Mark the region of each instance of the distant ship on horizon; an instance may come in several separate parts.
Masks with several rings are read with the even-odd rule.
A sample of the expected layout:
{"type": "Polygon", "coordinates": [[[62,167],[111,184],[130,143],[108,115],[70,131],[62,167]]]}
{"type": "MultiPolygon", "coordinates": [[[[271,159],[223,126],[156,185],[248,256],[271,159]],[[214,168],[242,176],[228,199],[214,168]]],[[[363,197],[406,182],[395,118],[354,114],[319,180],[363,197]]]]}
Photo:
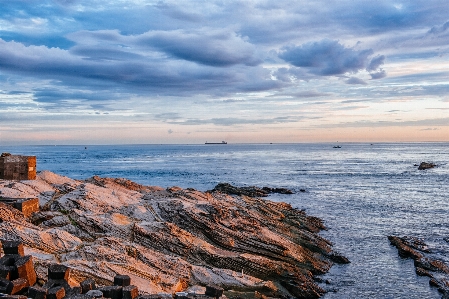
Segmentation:
{"type": "Polygon", "coordinates": [[[205,144],[210,144],[208,145],[213,144],[227,144],[227,142],[226,141],[218,142],[207,142],[206,140],[205,144]]]}

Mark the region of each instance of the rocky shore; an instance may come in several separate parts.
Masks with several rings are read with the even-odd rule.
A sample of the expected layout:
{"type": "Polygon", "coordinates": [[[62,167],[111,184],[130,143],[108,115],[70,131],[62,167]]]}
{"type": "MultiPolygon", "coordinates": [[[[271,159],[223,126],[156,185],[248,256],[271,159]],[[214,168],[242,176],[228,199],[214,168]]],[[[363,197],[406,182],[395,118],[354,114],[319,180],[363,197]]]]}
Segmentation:
{"type": "Polygon", "coordinates": [[[426,276],[430,278],[429,283],[431,286],[436,287],[441,294],[443,299],[449,298],[449,267],[442,261],[432,257],[432,252],[424,242],[424,241],[418,238],[410,236],[399,237],[397,236],[388,236],[390,243],[398,249],[398,253],[400,257],[413,259],[416,273],[421,276],[426,276]]]}
{"type": "Polygon", "coordinates": [[[247,190],[237,195],[239,191],[231,186],[225,185],[231,192],[218,189],[206,192],[176,187],[166,189],[140,185],[125,179],[117,179],[94,177],[84,181],[72,179],[46,171],[38,173],[36,180],[18,181],[0,180],[0,241],[20,241],[24,246],[25,254],[32,256],[36,273],[36,285],[41,286],[48,282],[48,269],[51,265],[58,264],[66,266],[71,272],[69,283],[73,287],[90,278],[98,285],[112,285],[117,274],[129,276],[141,295],[158,294],[170,295],[180,291],[204,293],[207,285],[214,285],[224,289],[224,296],[231,298],[245,297],[306,298],[318,298],[325,292],[317,285],[315,276],[326,273],[335,262],[344,263],[350,261],[332,251],[331,243],[317,234],[325,228],[320,219],[309,216],[285,203],[273,202],[259,197],[271,192],[289,193],[283,189],[263,189],[247,190]],[[7,203],[2,202],[1,198],[37,198],[40,210],[26,215],[7,203]]]}

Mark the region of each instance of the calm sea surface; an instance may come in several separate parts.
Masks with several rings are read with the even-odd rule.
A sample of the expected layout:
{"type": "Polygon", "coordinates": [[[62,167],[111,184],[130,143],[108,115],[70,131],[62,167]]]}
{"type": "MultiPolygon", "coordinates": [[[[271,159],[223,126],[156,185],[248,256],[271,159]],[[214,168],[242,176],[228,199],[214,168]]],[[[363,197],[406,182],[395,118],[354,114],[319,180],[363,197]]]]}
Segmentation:
{"type": "Polygon", "coordinates": [[[435,288],[429,287],[428,278],[416,276],[412,260],[398,258],[397,249],[389,245],[388,235],[408,235],[423,238],[433,251],[433,255],[449,263],[449,244],[442,238],[449,237],[449,163],[449,143],[353,144],[342,143],[340,148],[333,148],[333,144],[271,144],[183,145],[84,146],[38,146],[12,147],[0,146],[0,152],[37,156],[38,170],[47,170],[76,179],[83,179],[96,175],[110,177],[122,177],[147,185],[192,187],[203,191],[211,189],[219,182],[227,182],[240,186],[251,185],[289,188],[294,190],[305,189],[306,193],[298,192],[293,195],[275,195],[268,199],[285,201],[300,209],[305,209],[308,214],[322,218],[329,229],[321,234],[335,244],[334,249],[350,259],[351,264],[334,266],[323,278],[329,280],[331,284],[322,286],[329,291],[323,298],[441,298],[435,288]],[[415,165],[423,161],[435,162],[439,167],[424,171],[418,171],[415,165]]]}

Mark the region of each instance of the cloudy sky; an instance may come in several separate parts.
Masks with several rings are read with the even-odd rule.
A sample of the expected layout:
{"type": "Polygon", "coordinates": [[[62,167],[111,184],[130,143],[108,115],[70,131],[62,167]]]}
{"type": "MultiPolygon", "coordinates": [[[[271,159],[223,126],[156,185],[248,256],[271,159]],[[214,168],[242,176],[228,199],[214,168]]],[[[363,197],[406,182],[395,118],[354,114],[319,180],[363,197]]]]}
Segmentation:
{"type": "Polygon", "coordinates": [[[209,0],[205,1],[95,0],[0,0],[0,144],[106,144],[129,143],[200,143],[225,140],[231,143],[246,142],[312,142],[449,141],[449,4],[447,0],[371,1],[350,0],[296,1],[251,0],[243,1],[209,0]]]}

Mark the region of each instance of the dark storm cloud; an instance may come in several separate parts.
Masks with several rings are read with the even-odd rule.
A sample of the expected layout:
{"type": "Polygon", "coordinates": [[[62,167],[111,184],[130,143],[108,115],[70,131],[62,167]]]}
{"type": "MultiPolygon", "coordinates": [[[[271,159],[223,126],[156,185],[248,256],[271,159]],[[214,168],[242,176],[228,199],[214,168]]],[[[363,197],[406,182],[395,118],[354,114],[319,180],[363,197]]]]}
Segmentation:
{"type": "Polygon", "coordinates": [[[368,57],[374,53],[371,49],[365,50],[357,50],[345,47],[337,41],[325,39],[317,42],[311,42],[303,44],[300,46],[288,46],[283,48],[279,54],[279,57],[289,63],[297,67],[302,67],[306,68],[313,74],[324,76],[341,75],[347,73],[356,73],[366,67],[368,57]]]}

